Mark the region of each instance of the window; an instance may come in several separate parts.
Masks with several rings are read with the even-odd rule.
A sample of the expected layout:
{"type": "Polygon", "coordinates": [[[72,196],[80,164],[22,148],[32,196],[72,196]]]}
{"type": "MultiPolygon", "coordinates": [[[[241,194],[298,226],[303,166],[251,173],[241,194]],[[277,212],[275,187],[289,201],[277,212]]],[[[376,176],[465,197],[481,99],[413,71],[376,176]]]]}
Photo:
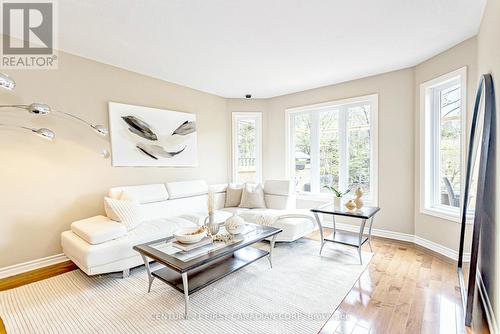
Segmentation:
{"type": "Polygon", "coordinates": [[[359,186],[364,190],[366,201],[376,204],[377,198],[376,176],[377,160],[377,123],[378,95],[366,96],[287,110],[288,119],[289,175],[295,180],[297,192],[306,195],[325,197],[331,192],[324,186],[332,186],[342,191],[359,186]]]}
{"type": "Polygon", "coordinates": [[[232,117],[232,136],[233,174],[232,176],[233,182],[248,182],[257,183],[261,182],[262,174],[261,162],[262,124],[261,112],[233,112],[232,117]]]}
{"type": "Polygon", "coordinates": [[[450,220],[459,221],[461,199],[465,145],[465,140],[463,134],[465,130],[466,104],[466,68],[463,68],[422,84],[420,90],[421,110],[421,212],[450,220]]]}

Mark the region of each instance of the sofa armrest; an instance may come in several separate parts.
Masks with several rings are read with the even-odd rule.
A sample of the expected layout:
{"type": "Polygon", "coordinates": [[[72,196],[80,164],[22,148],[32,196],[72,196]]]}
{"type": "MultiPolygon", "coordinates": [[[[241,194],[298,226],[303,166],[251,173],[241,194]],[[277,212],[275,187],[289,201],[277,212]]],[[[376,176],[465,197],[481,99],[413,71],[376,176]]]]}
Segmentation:
{"type": "Polygon", "coordinates": [[[77,221],[71,224],[71,231],[79,237],[92,245],[103,243],[123,236],[127,234],[127,228],[122,224],[114,221],[104,216],[101,215],[77,221]]]}
{"type": "Polygon", "coordinates": [[[266,207],[270,209],[282,210],[289,209],[296,209],[296,197],[293,189],[294,183],[290,180],[266,180],[264,183],[264,191],[265,195],[266,207]]]}
{"type": "Polygon", "coordinates": [[[210,185],[209,187],[209,191],[213,193],[214,207],[215,211],[225,207],[225,202],[226,192],[228,185],[227,183],[224,184],[218,184],[210,185]]]}
{"type": "Polygon", "coordinates": [[[264,183],[264,193],[267,195],[272,195],[289,196],[294,194],[294,183],[290,180],[266,180],[264,183]]]}
{"type": "Polygon", "coordinates": [[[214,184],[209,186],[209,191],[213,192],[214,193],[225,193],[228,185],[227,183],[223,183],[221,184],[214,184]]]}

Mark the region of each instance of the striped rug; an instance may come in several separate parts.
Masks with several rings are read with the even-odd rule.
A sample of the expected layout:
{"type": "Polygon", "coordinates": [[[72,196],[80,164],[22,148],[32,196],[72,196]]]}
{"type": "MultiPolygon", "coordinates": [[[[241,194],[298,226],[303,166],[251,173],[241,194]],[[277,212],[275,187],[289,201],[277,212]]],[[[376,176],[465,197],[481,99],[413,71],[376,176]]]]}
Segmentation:
{"type": "MultiPolygon", "coordinates": [[[[218,333],[317,333],[328,319],[354,284],[371,258],[372,253],[363,253],[364,267],[359,264],[356,250],[332,244],[325,245],[322,256],[318,255],[319,243],[309,240],[301,240],[288,244],[277,244],[273,254],[273,270],[266,259],[262,259],[222,279],[208,287],[190,296],[190,316],[188,320],[183,319],[184,301],[182,294],[158,280],[154,281],[151,292],[147,294],[147,280],[144,266],[132,270],[130,278],[122,279],[113,274],[89,277],[78,270],[0,293],[0,316],[4,322],[8,333],[218,333]]],[[[268,247],[262,243],[259,247],[268,247]]]]}

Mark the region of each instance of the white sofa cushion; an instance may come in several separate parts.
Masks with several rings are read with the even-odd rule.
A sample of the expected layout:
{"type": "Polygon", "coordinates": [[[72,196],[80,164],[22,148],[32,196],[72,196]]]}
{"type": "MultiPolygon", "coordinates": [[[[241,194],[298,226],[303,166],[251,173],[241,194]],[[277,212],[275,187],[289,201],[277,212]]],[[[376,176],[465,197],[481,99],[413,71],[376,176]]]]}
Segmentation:
{"type": "Polygon", "coordinates": [[[77,221],[71,224],[71,231],[90,244],[95,245],[121,237],[127,234],[127,230],[124,225],[111,220],[107,217],[101,215],[77,221]]]}
{"type": "Polygon", "coordinates": [[[168,199],[169,195],[166,188],[164,184],[150,184],[148,185],[128,186],[111,188],[109,192],[109,197],[116,199],[121,199],[122,193],[125,193],[128,197],[132,198],[142,204],[164,201],[168,199]]]}
{"type": "Polygon", "coordinates": [[[105,197],[104,202],[105,210],[108,217],[109,218],[115,221],[122,223],[129,231],[137,227],[143,220],[143,218],[140,205],[136,202],[129,200],[122,200],[105,197]]]}
{"type": "Polygon", "coordinates": [[[241,202],[239,207],[244,208],[251,208],[249,209],[258,208],[265,208],[266,206],[264,196],[264,192],[262,187],[260,184],[254,187],[246,183],[242,195],[241,202]]]}
{"type": "Polygon", "coordinates": [[[191,213],[202,214],[208,214],[207,201],[208,201],[206,193],[204,195],[175,199],[170,199],[166,201],[145,204],[141,205],[142,213],[144,217],[144,220],[148,220],[173,217],[191,213]]]}
{"type": "Polygon", "coordinates": [[[132,257],[138,257],[139,255],[133,248],[133,246],[155,240],[171,236],[175,230],[185,227],[193,227],[197,225],[188,220],[176,217],[166,219],[161,219],[146,221],[133,230],[121,237],[110,241],[94,245],[90,244],[70,231],[66,231],[62,233],[61,242],[65,253],[70,255],[80,264],[88,268],[107,264],[124,259],[132,257]]]}
{"type": "Polygon", "coordinates": [[[208,192],[208,187],[207,183],[203,180],[197,180],[193,181],[188,181],[174,182],[166,183],[166,186],[170,199],[176,199],[207,194],[208,192]]]}
{"type": "Polygon", "coordinates": [[[293,182],[289,180],[268,180],[264,182],[264,190],[265,194],[276,195],[280,195],[285,196],[293,194],[293,182]]]}

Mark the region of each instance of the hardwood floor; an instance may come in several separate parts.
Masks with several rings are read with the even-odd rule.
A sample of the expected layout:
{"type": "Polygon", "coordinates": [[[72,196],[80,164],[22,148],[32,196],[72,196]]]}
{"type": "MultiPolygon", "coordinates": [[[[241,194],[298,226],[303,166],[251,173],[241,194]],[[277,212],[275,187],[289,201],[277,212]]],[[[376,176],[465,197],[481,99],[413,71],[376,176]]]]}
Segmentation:
{"type": "MultiPolygon", "coordinates": [[[[410,243],[380,238],[373,238],[373,246],[374,256],[367,268],[338,308],[319,333],[321,334],[340,333],[344,334],[351,333],[427,333],[473,333],[472,329],[465,327],[455,262],[440,255],[410,243]]],[[[478,326],[479,330],[473,329],[477,333],[487,333],[483,323],[478,326]]],[[[317,233],[309,237],[320,240],[317,233]]],[[[324,247],[333,247],[328,244],[324,247]]]]}
{"type": "MultiPolygon", "coordinates": [[[[455,263],[444,257],[413,244],[375,237],[372,241],[374,256],[371,262],[341,304],[321,330],[319,334],[402,333],[473,333],[488,333],[484,318],[480,311],[475,312],[473,330],[464,326],[461,302],[455,263]]],[[[9,278],[0,280],[0,291],[30,283],[76,269],[72,262],[67,262],[9,278]]],[[[7,333],[0,318],[0,334],[7,333]]],[[[313,233],[308,238],[319,240],[319,233],[313,233]]],[[[324,247],[341,247],[343,246],[328,244],[324,247]]]]}
{"type": "Polygon", "coordinates": [[[0,291],[6,290],[18,287],[27,284],[42,280],[48,278],[73,270],[77,269],[77,266],[71,261],[66,261],[61,263],[52,265],[25,273],[2,279],[0,279],[0,291]]]}

